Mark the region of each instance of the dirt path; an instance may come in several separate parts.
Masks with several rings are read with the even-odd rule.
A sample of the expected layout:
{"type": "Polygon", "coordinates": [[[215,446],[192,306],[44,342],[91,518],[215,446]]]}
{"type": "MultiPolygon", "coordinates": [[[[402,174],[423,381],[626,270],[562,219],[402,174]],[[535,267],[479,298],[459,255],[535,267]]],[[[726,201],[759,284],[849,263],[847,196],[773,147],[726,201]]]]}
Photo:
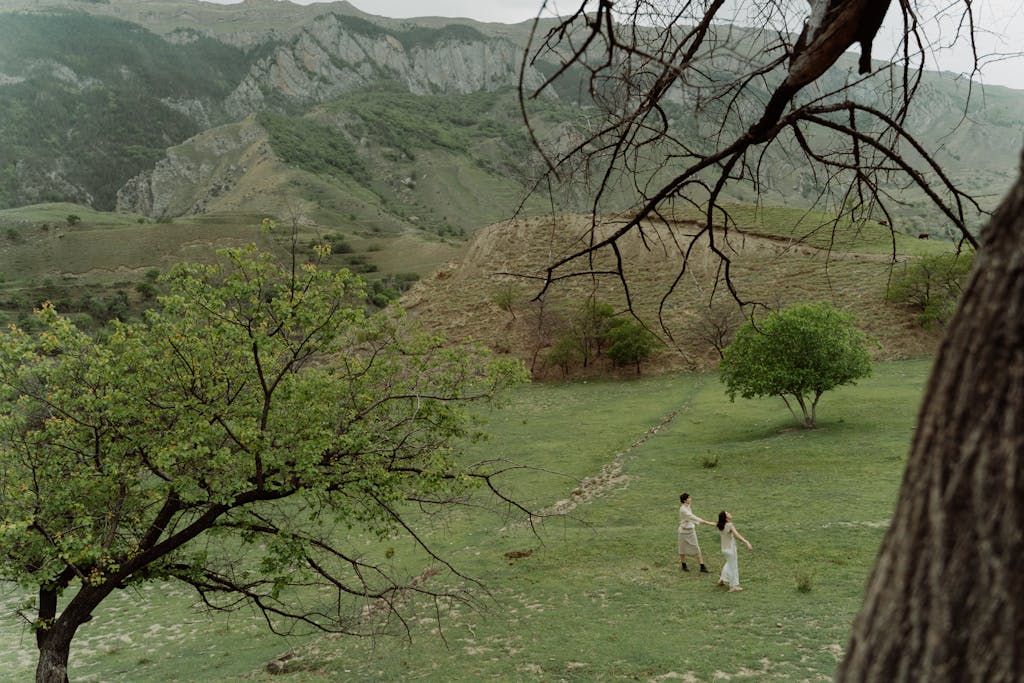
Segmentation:
{"type": "Polygon", "coordinates": [[[616,453],[612,461],[605,464],[597,474],[582,479],[572,491],[569,497],[558,501],[541,510],[540,514],[544,516],[566,515],[583,503],[606,494],[614,490],[618,490],[626,486],[630,477],[624,473],[625,460],[628,455],[673,422],[676,417],[688,407],[688,403],[684,403],[664,416],[659,422],[651,427],[637,440],[624,450],[616,453]]]}

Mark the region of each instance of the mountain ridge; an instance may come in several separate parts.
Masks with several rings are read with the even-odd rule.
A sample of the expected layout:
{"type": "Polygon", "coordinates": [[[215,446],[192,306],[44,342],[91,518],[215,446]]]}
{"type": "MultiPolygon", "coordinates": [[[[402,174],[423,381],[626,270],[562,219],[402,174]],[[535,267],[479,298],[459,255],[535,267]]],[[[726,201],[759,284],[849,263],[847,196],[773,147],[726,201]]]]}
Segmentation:
{"type": "MultiPolygon", "coordinates": [[[[268,111],[293,117],[296,124],[323,116],[316,109],[379,91],[382,83],[394,84],[412,97],[462,96],[513,89],[518,82],[522,46],[531,22],[509,25],[441,18],[402,20],[371,16],[344,2],[303,5],[265,0],[223,6],[191,0],[61,0],[42,3],[25,0],[3,0],[0,7],[8,33],[0,35],[0,208],[49,201],[72,201],[103,209],[133,211],[153,218],[202,212],[239,186],[249,166],[237,165],[228,173],[189,169],[182,145],[198,148],[217,138],[229,148],[233,129],[248,116],[268,111]],[[37,42],[31,49],[15,38],[28,27],[40,35],[58,25],[68,39],[37,42]],[[88,51],[102,45],[102,61],[88,51]],[[188,179],[203,176],[208,186],[188,179]]],[[[930,148],[973,190],[996,200],[1016,170],[1016,156],[1002,141],[1024,129],[1024,93],[999,87],[983,89],[984,100],[966,100],[966,83],[929,75],[922,87],[929,103],[912,110],[910,121],[930,148]]],[[[474,165],[478,149],[506,158],[508,192],[525,196],[543,163],[517,141],[524,128],[518,134],[494,136],[490,145],[461,151],[463,165],[474,165]]],[[[783,157],[773,159],[775,180],[765,185],[767,202],[805,203],[815,196],[817,179],[783,157]]],[[[394,184],[387,176],[396,170],[380,153],[386,142],[347,128],[351,122],[364,129],[367,121],[351,119],[331,124],[361,158],[362,167],[383,175],[364,187],[394,184]]],[[[901,201],[902,231],[943,234],[946,228],[925,197],[893,187],[901,201]]],[[[585,101],[549,117],[545,134],[554,140],[567,134],[585,101]]],[[[423,228],[421,210],[382,206],[394,221],[413,231],[423,228]]],[[[484,222],[456,221],[464,231],[506,218],[520,202],[503,200],[500,213],[479,216],[484,222]]],[[[334,177],[302,179],[302,187],[333,182],[335,196],[361,184],[334,177]]],[[[429,177],[431,169],[404,158],[402,178],[429,177]]],[[[540,63],[526,73],[527,83],[537,83],[554,67],[540,63]]],[[[445,124],[455,134],[474,117],[495,112],[454,117],[445,124]]],[[[687,116],[686,97],[678,97],[672,115],[687,116]]],[[[443,231],[453,224],[441,214],[430,228],[443,231]]],[[[734,199],[753,201],[752,190],[738,187],[734,199]]],[[[876,93],[862,84],[857,94],[871,102],[876,93]]],[[[833,84],[845,77],[842,65],[827,77],[833,84]]],[[[294,176],[298,169],[285,160],[281,171],[294,176]]],[[[318,196],[299,193],[298,199],[317,204],[318,196]]],[[[539,109],[558,107],[554,102],[530,102],[539,109]]],[[[515,112],[519,105],[511,97],[504,106],[515,112]]]]}

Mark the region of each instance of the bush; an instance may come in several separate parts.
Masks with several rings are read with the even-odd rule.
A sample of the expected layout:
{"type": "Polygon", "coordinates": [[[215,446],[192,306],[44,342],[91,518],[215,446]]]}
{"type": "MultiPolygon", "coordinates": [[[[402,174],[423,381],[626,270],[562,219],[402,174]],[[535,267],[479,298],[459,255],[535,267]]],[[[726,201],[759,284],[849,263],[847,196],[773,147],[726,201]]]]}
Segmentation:
{"type": "Polygon", "coordinates": [[[657,338],[645,327],[637,321],[629,319],[616,319],[612,323],[610,328],[606,334],[606,338],[609,344],[607,354],[616,365],[635,364],[637,374],[640,373],[641,362],[650,357],[657,343],[657,338]]]}
{"type": "Polygon", "coordinates": [[[936,325],[944,326],[954,313],[973,263],[973,252],[963,252],[924,256],[905,263],[902,273],[894,277],[887,293],[888,301],[909,305],[918,312],[916,320],[919,325],[926,328],[936,325]]]}

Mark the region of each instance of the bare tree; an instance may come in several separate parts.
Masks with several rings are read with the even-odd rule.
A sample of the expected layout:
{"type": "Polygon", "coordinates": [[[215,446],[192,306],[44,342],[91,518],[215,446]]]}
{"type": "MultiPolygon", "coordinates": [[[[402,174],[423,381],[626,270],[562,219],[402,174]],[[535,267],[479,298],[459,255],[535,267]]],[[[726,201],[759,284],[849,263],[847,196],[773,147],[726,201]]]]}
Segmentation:
{"type": "MultiPolygon", "coordinates": [[[[617,274],[629,295],[618,243],[629,232],[654,240],[653,224],[672,225],[679,206],[698,207],[704,214],[705,228],[690,240],[677,242],[680,284],[695,243],[705,239],[722,262],[722,282],[740,299],[731,277],[728,238],[735,226],[722,202],[728,188],[745,183],[761,194],[770,188],[769,155],[775,146],[797,151],[822,182],[819,200],[838,208],[837,222],[878,213],[891,226],[889,180],[897,178],[922,190],[966,242],[978,248],[973,274],[938,356],[926,395],[894,521],[883,544],[839,677],[839,681],[1024,681],[1024,611],[1021,607],[1024,510],[1024,351],[1024,176],[1017,182],[978,239],[969,228],[980,205],[958,186],[907,127],[908,110],[919,86],[928,44],[920,31],[924,2],[897,0],[904,38],[896,63],[872,71],[871,48],[891,0],[809,0],[809,5],[781,0],[737,2],[762,29],[744,32],[729,27],[725,0],[576,0],[573,12],[542,34],[538,25],[524,64],[555,58],[561,65],[540,88],[521,88],[523,109],[529,122],[529,103],[560,79],[583,72],[591,105],[602,112],[599,122],[569,154],[547,155],[553,177],[581,161],[601,171],[591,206],[595,226],[583,246],[550,262],[544,289],[563,278],[595,275],[595,255],[609,249],[618,260],[617,274]],[[616,231],[599,234],[596,220],[625,188],[632,192],[636,206],[616,231]],[[887,92],[886,106],[864,103],[858,96],[867,80],[887,92]],[[857,69],[842,70],[843,52],[858,45],[857,69]],[[697,121],[716,121],[715,127],[696,129],[697,121]],[[802,29],[794,30],[793,16],[802,16],[802,29]]],[[[976,28],[971,0],[949,3],[959,14],[959,30],[972,42],[976,28]]]]}
{"type": "Polygon", "coordinates": [[[742,311],[732,303],[719,300],[713,300],[697,310],[697,315],[690,325],[690,336],[714,349],[721,359],[724,355],[724,350],[732,341],[734,336],[744,321],[742,311]]]}
{"type": "MultiPolygon", "coordinates": [[[[687,269],[689,253],[705,242],[722,263],[723,282],[738,300],[732,277],[729,239],[736,226],[723,200],[738,186],[762,195],[772,188],[771,159],[785,159],[812,175],[813,204],[835,211],[835,220],[817,229],[833,232],[842,224],[875,216],[892,225],[893,184],[912,185],[922,191],[970,245],[977,241],[968,226],[983,210],[946,172],[906,126],[910,104],[920,84],[926,51],[912,0],[899,0],[905,35],[901,62],[871,71],[871,42],[890,4],[889,0],[814,0],[801,30],[796,32],[799,3],[788,0],[752,0],[742,4],[760,28],[740,30],[727,23],[726,0],[586,0],[575,3],[576,11],[542,35],[536,29],[523,65],[555,61],[559,66],[540,87],[521,86],[521,103],[529,127],[531,101],[552,90],[559,79],[584,77],[586,103],[601,114],[570,150],[541,148],[553,177],[584,169],[593,186],[591,233],[579,248],[549,263],[546,286],[563,278],[600,274],[592,265],[598,252],[609,249],[620,262],[616,272],[629,298],[629,286],[621,264],[620,239],[632,232],[651,242],[665,240],[651,226],[673,226],[685,208],[704,214],[703,229],[668,244],[680,254],[678,284],[687,269]],[[615,231],[599,232],[597,217],[617,208],[626,200],[635,208],[615,231]],[[861,59],[844,71],[838,64],[848,47],[861,46],[861,59]],[[868,104],[854,96],[870,83],[878,94],[868,104]]],[[[662,298],[662,312],[674,289],[674,285],[662,298]]],[[[964,19],[971,20],[970,3],[965,3],[964,19]]]]}

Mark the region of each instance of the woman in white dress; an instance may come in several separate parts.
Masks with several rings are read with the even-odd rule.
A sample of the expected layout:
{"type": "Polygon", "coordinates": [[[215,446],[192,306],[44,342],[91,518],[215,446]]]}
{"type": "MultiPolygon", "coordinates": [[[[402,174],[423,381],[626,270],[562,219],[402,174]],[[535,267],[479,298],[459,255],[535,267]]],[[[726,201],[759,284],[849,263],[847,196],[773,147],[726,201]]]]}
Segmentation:
{"type": "Polygon", "coordinates": [[[719,515],[717,525],[721,538],[721,549],[726,560],[717,585],[722,586],[728,585],[729,592],[742,591],[739,582],[738,561],[736,543],[737,539],[744,543],[749,550],[753,550],[752,546],[738,531],[731,521],[731,514],[723,510],[719,515]]]}

